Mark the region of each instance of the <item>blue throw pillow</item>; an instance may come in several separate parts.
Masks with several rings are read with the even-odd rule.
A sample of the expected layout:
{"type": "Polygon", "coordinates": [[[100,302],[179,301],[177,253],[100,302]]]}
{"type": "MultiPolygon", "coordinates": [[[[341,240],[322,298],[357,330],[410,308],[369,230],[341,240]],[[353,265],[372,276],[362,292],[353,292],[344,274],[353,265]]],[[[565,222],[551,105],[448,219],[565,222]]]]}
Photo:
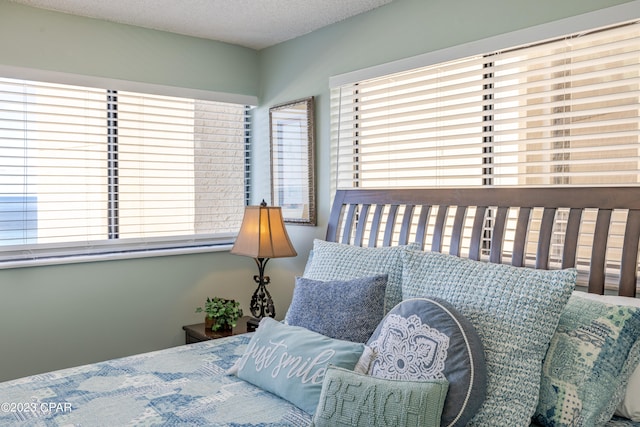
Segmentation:
{"type": "Polygon", "coordinates": [[[251,339],[244,354],[235,365],[238,377],[291,402],[306,412],[313,413],[317,407],[324,377],[329,364],[351,370],[355,368],[365,349],[365,344],[333,339],[300,327],[286,325],[271,318],[263,318],[251,339]]]}
{"type": "Polygon", "coordinates": [[[415,380],[448,380],[449,389],[441,419],[442,426],[464,427],[474,416],[484,401],[486,393],[486,381],[487,377],[483,345],[473,325],[450,304],[440,299],[427,297],[405,300],[390,311],[375,331],[368,343],[376,355],[368,372],[373,376],[390,379],[415,380]]]}
{"type": "Polygon", "coordinates": [[[439,253],[411,251],[407,250],[403,254],[404,263],[402,292],[405,299],[426,296],[444,299],[452,305],[474,325],[484,345],[487,368],[487,393],[485,401],[474,418],[470,421],[469,426],[501,426],[508,427],[529,425],[537,404],[542,368],[542,362],[561,314],[575,286],[577,270],[541,270],[472,260],[439,253]]]}
{"type": "Polygon", "coordinates": [[[403,246],[379,247],[361,247],[324,241],[316,239],[313,246],[312,254],[308,259],[304,272],[303,277],[315,280],[327,281],[332,280],[348,280],[380,274],[388,274],[388,281],[385,293],[385,313],[402,300],[402,262],[401,253],[408,248],[418,248],[419,246],[415,244],[403,246]]]}
{"type": "Polygon", "coordinates": [[[440,418],[447,392],[448,384],[446,380],[418,381],[404,381],[376,378],[331,366],[328,370],[323,385],[320,399],[311,427],[381,427],[385,426],[402,427],[440,427],[440,418]]]}
{"type": "Polygon", "coordinates": [[[320,281],[297,277],[291,304],[284,321],[290,325],[303,327],[330,337],[343,340],[365,343],[374,331],[384,315],[384,301],[387,278],[386,274],[345,281],[320,281]]]}

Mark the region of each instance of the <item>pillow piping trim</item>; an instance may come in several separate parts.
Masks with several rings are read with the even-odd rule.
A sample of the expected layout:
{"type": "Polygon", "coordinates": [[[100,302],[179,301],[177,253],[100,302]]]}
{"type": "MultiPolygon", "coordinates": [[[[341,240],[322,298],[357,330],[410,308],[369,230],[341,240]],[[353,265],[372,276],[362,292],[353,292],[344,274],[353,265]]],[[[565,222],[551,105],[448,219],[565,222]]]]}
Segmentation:
{"type": "Polygon", "coordinates": [[[470,365],[470,382],[466,394],[462,408],[458,412],[455,418],[447,427],[454,425],[459,420],[467,406],[471,395],[471,391],[474,385],[475,369],[475,360],[473,355],[468,337],[465,331],[456,316],[446,307],[441,304],[437,301],[429,298],[419,297],[421,298],[412,298],[402,301],[415,300],[422,300],[436,305],[448,314],[454,321],[462,333],[469,358],[471,362],[470,365]]]}

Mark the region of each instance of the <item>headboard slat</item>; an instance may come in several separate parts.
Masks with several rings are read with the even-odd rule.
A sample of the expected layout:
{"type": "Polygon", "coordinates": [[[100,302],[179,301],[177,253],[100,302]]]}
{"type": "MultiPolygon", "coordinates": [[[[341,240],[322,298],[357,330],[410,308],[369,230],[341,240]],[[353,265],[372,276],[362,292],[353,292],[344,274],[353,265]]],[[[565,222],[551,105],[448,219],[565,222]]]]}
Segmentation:
{"type": "Polygon", "coordinates": [[[480,260],[481,247],[484,230],[484,220],[486,212],[488,208],[485,206],[477,206],[473,224],[469,252],[469,258],[473,260],[480,260]]]}
{"type": "Polygon", "coordinates": [[[590,293],[604,294],[605,272],[606,253],[609,229],[612,213],[610,209],[599,209],[597,215],[592,247],[588,288],[590,293]]]}
{"type": "Polygon", "coordinates": [[[396,222],[397,215],[398,209],[398,205],[394,204],[390,206],[386,221],[384,234],[383,241],[383,246],[390,246],[391,244],[396,222]]]}
{"type": "Polygon", "coordinates": [[[551,239],[556,211],[554,208],[545,208],[543,212],[538,241],[535,267],[539,269],[549,269],[549,257],[551,245],[551,239]]]}
{"type": "Polygon", "coordinates": [[[582,213],[582,209],[572,208],[569,212],[566,227],[564,246],[563,247],[562,268],[568,268],[575,267],[579,232],[582,213]]]}
{"type": "Polygon", "coordinates": [[[507,213],[508,213],[508,207],[503,206],[499,206],[496,212],[492,229],[491,244],[489,261],[495,263],[502,263],[502,253],[507,213]]]}
{"type": "Polygon", "coordinates": [[[430,205],[422,205],[419,218],[418,219],[418,223],[416,229],[416,242],[420,244],[422,248],[424,248],[425,238],[427,223],[431,207],[430,205]]]}
{"type": "Polygon", "coordinates": [[[359,214],[359,217],[356,228],[356,232],[354,241],[354,245],[358,246],[362,246],[364,235],[366,223],[364,219],[368,217],[368,215],[370,208],[370,204],[362,204],[359,214]]]}
{"type": "Polygon", "coordinates": [[[405,209],[401,226],[399,241],[399,244],[405,245],[409,242],[409,238],[411,226],[411,223],[413,219],[414,206],[409,204],[405,209]]]}
{"type": "Polygon", "coordinates": [[[352,232],[355,219],[355,214],[357,205],[349,205],[349,206],[345,220],[345,227],[343,232],[342,241],[343,244],[349,244],[352,232]]]}
{"type": "Polygon", "coordinates": [[[466,215],[467,207],[463,206],[458,206],[456,212],[453,225],[451,241],[449,253],[452,255],[459,256],[460,254],[464,221],[466,215]]]}
{"type": "Polygon", "coordinates": [[[447,207],[440,206],[437,213],[434,230],[431,249],[433,251],[441,252],[442,248],[442,243],[445,224],[446,217],[447,213],[447,207]]]}
{"type": "Polygon", "coordinates": [[[384,206],[378,203],[375,208],[373,217],[372,221],[372,225],[369,238],[369,247],[375,247],[377,243],[378,236],[382,213],[384,206]]]}
{"type": "Polygon", "coordinates": [[[627,218],[627,223],[625,229],[625,233],[621,263],[619,294],[623,296],[635,296],[637,281],[638,259],[638,243],[640,240],[640,210],[629,210],[627,218]]]}
{"type": "Polygon", "coordinates": [[[519,267],[524,266],[525,254],[525,247],[527,239],[526,236],[528,230],[531,213],[531,208],[527,207],[523,207],[519,209],[517,222],[514,239],[514,244],[512,256],[512,265],[519,267]]]}

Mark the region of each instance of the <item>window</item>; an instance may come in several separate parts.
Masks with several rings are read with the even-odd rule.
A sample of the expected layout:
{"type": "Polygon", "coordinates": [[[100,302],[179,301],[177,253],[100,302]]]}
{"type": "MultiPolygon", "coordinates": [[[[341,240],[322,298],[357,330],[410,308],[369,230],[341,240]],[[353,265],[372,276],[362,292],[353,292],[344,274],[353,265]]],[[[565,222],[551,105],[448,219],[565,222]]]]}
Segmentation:
{"type": "Polygon", "coordinates": [[[346,84],[332,88],[332,138],[335,173],[334,185],[340,188],[363,187],[461,186],[630,185],[639,183],[640,43],[640,26],[636,22],[575,34],[545,42],[473,56],[381,77],[346,84]]]}
{"type": "Polygon", "coordinates": [[[147,252],[160,249],[195,248],[231,242],[241,223],[246,197],[247,146],[249,138],[248,107],[229,103],[11,79],[0,79],[0,254],[1,261],[15,261],[113,253],[147,252]]]}

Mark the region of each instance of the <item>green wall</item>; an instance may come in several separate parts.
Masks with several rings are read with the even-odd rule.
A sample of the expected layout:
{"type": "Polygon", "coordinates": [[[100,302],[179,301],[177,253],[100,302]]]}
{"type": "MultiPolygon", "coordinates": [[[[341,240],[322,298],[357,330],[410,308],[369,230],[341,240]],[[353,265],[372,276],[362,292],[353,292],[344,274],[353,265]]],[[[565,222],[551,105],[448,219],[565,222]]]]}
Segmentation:
{"type": "Polygon", "coordinates": [[[4,0],[0,0],[0,64],[135,81],[141,82],[249,95],[257,95],[258,83],[257,53],[253,50],[228,44],[92,19],[81,18],[66,14],[31,8],[4,0]]]}
{"type": "MultiPolygon", "coordinates": [[[[0,0],[0,65],[28,67],[159,84],[259,96],[260,104],[254,113],[254,202],[269,198],[268,169],[268,106],[312,95],[316,96],[317,184],[319,227],[292,226],[288,228],[299,256],[270,261],[267,269],[279,319],[283,317],[290,300],[295,274],[301,274],[313,237],[323,237],[329,210],[329,77],[335,75],[619,4],[623,0],[488,0],[480,3],[474,0],[397,0],[381,8],[259,52],[226,44],[38,10],[0,0]]],[[[240,299],[246,310],[253,288],[254,261],[224,252],[213,253],[0,270],[0,380],[181,344],[184,339],[181,326],[201,320],[194,310],[209,294],[240,299]]]]}

